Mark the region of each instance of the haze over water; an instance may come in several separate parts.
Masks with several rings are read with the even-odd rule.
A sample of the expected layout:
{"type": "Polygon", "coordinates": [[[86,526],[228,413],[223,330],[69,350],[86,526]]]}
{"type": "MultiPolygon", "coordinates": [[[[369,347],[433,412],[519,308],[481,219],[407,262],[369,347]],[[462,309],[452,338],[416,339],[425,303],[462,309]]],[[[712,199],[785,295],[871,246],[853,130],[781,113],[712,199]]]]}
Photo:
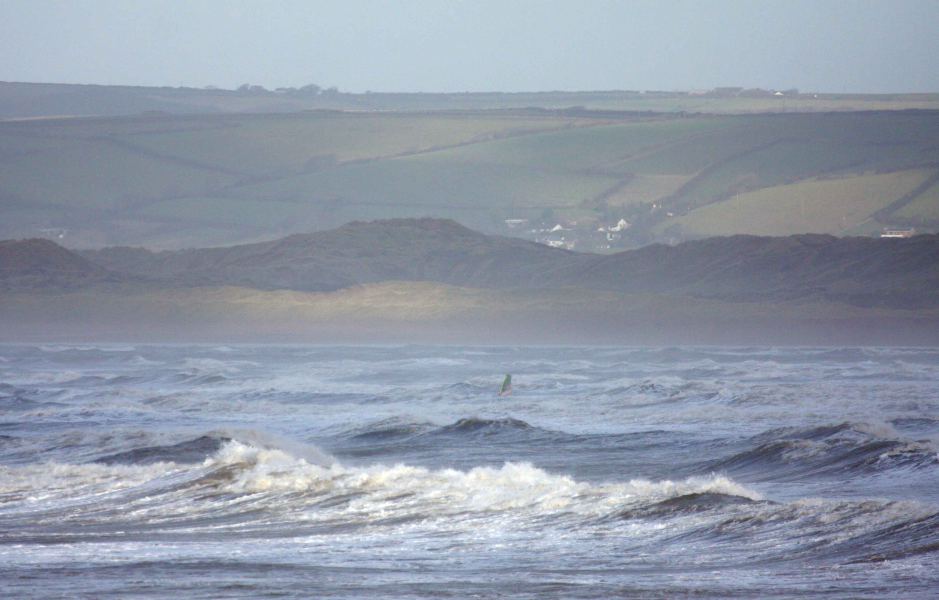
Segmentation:
{"type": "Polygon", "coordinates": [[[105,596],[407,598],[436,597],[738,597],[931,598],[939,587],[939,385],[939,353],[936,349],[475,347],[179,346],[4,346],[0,351],[0,587],[8,597],[105,596]],[[504,373],[513,373],[513,395],[497,396],[504,373]]]}

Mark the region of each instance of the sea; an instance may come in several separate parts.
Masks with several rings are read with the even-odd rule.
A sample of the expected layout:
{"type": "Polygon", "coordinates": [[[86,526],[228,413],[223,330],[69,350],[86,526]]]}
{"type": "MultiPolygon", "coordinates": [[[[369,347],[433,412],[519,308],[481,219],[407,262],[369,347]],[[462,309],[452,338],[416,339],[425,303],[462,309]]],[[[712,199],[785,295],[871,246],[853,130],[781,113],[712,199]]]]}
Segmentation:
{"type": "Polygon", "coordinates": [[[939,348],[292,346],[252,345],[5,345],[0,345],[0,598],[937,598],[939,594],[939,348]],[[512,374],[512,394],[498,395],[505,375],[512,374]]]}

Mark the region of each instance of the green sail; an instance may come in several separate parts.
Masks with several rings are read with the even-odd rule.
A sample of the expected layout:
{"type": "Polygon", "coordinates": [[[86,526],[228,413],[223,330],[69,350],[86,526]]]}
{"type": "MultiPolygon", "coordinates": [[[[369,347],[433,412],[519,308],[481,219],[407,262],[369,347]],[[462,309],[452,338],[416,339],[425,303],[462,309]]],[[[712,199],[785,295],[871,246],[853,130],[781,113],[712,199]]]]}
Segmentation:
{"type": "Polygon", "coordinates": [[[511,393],[512,388],[511,386],[512,382],[512,378],[511,374],[506,374],[505,378],[502,384],[500,392],[500,397],[511,393]]]}

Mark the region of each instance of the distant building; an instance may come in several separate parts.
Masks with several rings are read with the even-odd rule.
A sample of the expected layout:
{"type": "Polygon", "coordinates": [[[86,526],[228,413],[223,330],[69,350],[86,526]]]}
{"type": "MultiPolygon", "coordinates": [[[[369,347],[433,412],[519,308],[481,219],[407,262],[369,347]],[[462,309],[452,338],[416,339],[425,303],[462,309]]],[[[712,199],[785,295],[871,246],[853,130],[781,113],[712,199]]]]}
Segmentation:
{"type": "Polygon", "coordinates": [[[568,240],[561,238],[563,239],[548,239],[541,242],[553,248],[559,248],[569,250],[573,250],[576,246],[576,241],[572,240],[568,240]]]}
{"type": "Polygon", "coordinates": [[[609,231],[614,232],[620,232],[625,230],[630,227],[630,223],[621,217],[615,225],[609,228],[609,231]]]}
{"type": "Polygon", "coordinates": [[[504,222],[506,226],[510,229],[514,229],[524,225],[528,223],[528,219],[505,219],[504,222]]]}
{"type": "Polygon", "coordinates": [[[882,238],[908,238],[912,237],[915,233],[915,229],[912,228],[908,229],[885,229],[880,236],[882,238]]]}
{"type": "MultiPolygon", "coordinates": [[[[606,241],[611,242],[618,241],[622,236],[622,232],[630,227],[630,223],[621,217],[617,223],[609,227],[601,225],[597,228],[597,232],[604,234],[606,241]]],[[[609,248],[609,244],[604,247],[609,248]]]]}

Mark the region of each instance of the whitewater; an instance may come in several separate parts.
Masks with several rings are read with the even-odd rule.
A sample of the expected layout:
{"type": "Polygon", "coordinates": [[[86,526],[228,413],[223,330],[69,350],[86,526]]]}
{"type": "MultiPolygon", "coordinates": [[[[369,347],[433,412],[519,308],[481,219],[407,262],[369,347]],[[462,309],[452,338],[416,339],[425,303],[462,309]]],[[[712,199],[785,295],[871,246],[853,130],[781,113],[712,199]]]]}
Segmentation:
{"type": "Polygon", "coordinates": [[[269,345],[30,345],[0,344],[0,598],[184,597],[189,598],[546,598],[934,598],[939,592],[939,348],[273,346],[269,345]],[[512,373],[513,394],[499,397],[506,373],[512,373]]]}

